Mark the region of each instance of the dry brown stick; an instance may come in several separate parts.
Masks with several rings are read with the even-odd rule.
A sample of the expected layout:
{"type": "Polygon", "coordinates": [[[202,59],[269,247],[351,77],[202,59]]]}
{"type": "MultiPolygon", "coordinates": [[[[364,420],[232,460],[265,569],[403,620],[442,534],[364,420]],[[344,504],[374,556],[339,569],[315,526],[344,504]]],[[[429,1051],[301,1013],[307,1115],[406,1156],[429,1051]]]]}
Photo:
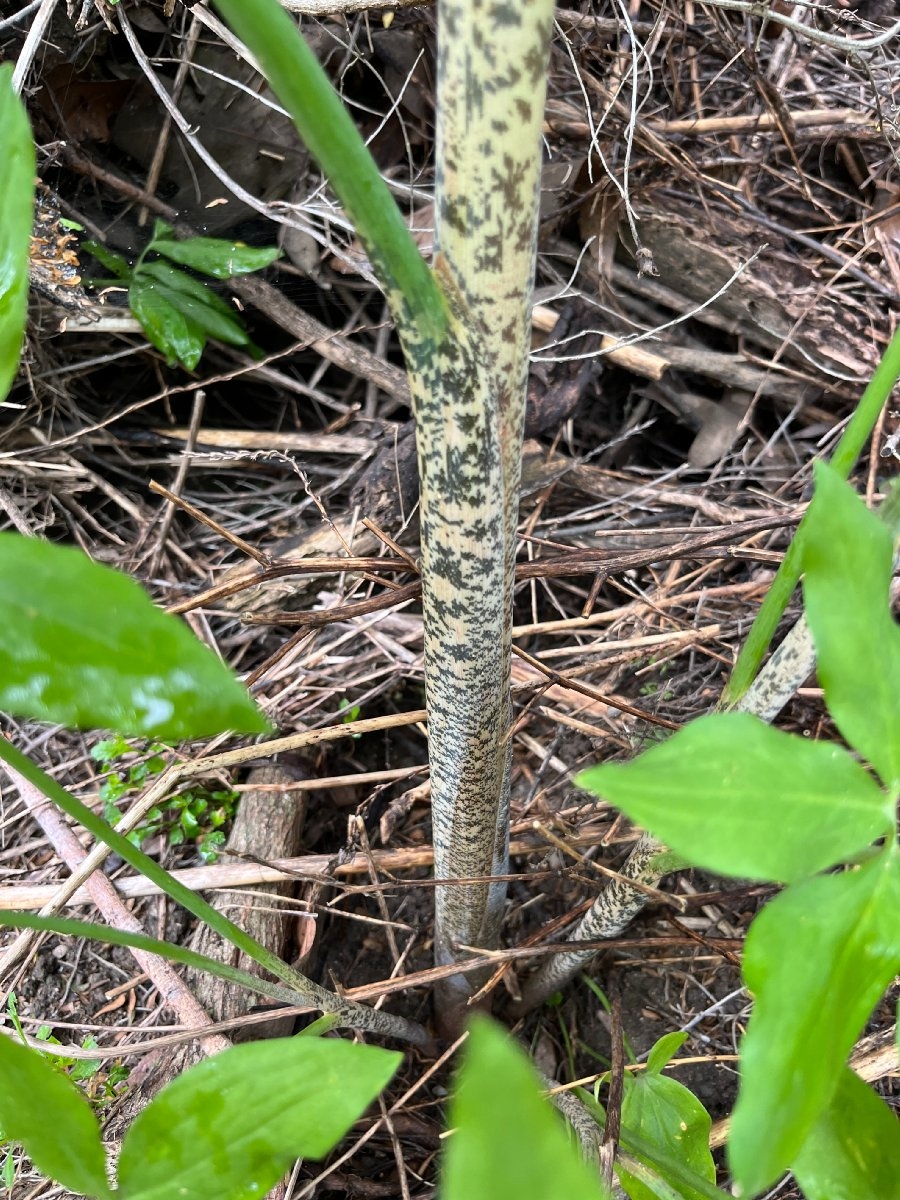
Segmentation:
{"type": "MultiPolygon", "coordinates": [[[[751,114],[726,117],[692,118],[667,121],[647,121],[647,126],[661,137],[676,134],[699,135],[714,133],[754,133],[776,131],[780,127],[773,113],[755,115],[751,114]]],[[[875,135],[879,133],[877,122],[871,114],[852,109],[824,109],[790,111],[791,123],[797,128],[807,128],[840,126],[842,131],[852,128],[856,130],[867,128],[875,135]]]]}
{"type": "Polygon", "coordinates": [[[327,328],[286,299],[277,289],[260,279],[253,277],[245,277],[231,281],[230,287],[242,300],[255,306],[277,325],[315,350],[321,357],[352,374],[359,376],[373,383],[405,407],[411,403],[406,375],[403,370],[384,361],[369,351],[327,328]]]}
{"type": "Polygon", "coordinates": [[[42,0],[25,40],[14,69],[12,77],[12,88],[17,93],[21,92],[26,77],[56,8],[59,0],[42,0]]]}
{"type": "Polygon", "coordinates": [[[351,620],[375,612],[401,605],[421,596],[421,583],[415,582],[385,593],[381,593],[364,600],[338,604],[329,609],[298,612],[277,610],[242,614],[242,624],[253,626],[278,624],[290,627],[319,628],[341,621],[351,620]]]}
{"type": "Polygon", "coordinates": [[[514,626],[513,637],[522,637],[537,634],[544,635],[558,633],[567,634],[572,631],[582,631],[600,625],[609,625],[617,623],[626,617],[637,618],[650,613],[693,603],[698,600],[708,601],[712,598],[746,596],[765,589],[765,583],[758,580],[750,580],[745,582],[726,585],[721,587],[700,588],[689,592],[660,597],[655,595],[646,599],[635,597],[634,601],[611,610],[593,613],[587,617],[581,616],[514,626]]]}
{"type": "Polygon", "coordinates": [[[579,549],[555,556],[517,564],[517,580],[558,577],[579,573],[594,573],[599,567],[608,575],[682,557],[689,557],[695,552],[709,548],[719,548],[760,532],[792,526],[799,522],[807,506],[803,505],[794,507],[779,515],[744,521],[660,547],[621,554],[611,553],[607,550],[579,549]]]}
{"type": "MultiPolygon", "coordinates": [[[[41,792],[6,764],[4,768],[16,785],[20,796],[33,818],[41,827],[60,860],[71,870],[75,870],[85,861],[86,853],[71,828],[65,824],[57,810],[41,792]]],[[[199,1029],[212,1024],[211,1019],[172,967],[164,959],[129,946],[129,951],[160,993],[163,1002],[175,1012],[182,1023],[199,1029]]],[[[121,896],[108,878],[96,870],[86,881],[86,890],[103,917],[111,927],[146,936],[146,930],[126,907],[121,896]]],[[[11,968],[26,950],[31,941],[20,935],[5,951],[0,962],[0,975],[11,968]]],[[[222,1035],[211,1035],[200,1040],[205,1053],[212,1054],[228,1048],[230,1041],[222,1035]]],[[[44,907],[53,911],[52,903],[44,907]]]]}
{"type": "MultiPolygon", "coordinates": [[[[185,447],[179,458],[175,478],[172,484],[171,493],[176,496],[180,495],[186,479],[190,463],[190,454],[194,448],[201,425],[206,396],[205,390],[198,388],[194,395],[190,424],[185,433],[185,447]]],[[[176,510],[176,504],[170,499],[165,506],[156,545],[151,556],[147,570],[148,576],[153,578],[156,574],[164,552],[166,543],[176,510]]]]}
{"type": "Polygon", "coordinates": [[[267,758],[279,753],[346,737],[424,722],[428,717],[425,709],[348,722],[319,729],[307,730],[269,741],[198,759],[180,769],[181,779],[239,765],[257,759],[267,758]]]}
{"type": "MultiPolygon", "coordinates": [[[[196,440],[198,446],[251,451],[260,450],[272,450],[330,454],[344,454],[358,458],[369,457],[379,448],[372,438],[356,437],[348,434],[302,433],[291,431],[272,432],[263,430],[207,428],[202,430],[196,440]]],[[[184,427],[157,427],[151,431],[163,439],[172,440],[187,440],[190,430],[184,427]]]]}
{"type": "Polygon", "coordinates": [[[676,730],[680,727],[677,723],[669,721],[656,715],[635,707],[622,700],[608,695],[590,686],[571,679],[547,666],[540,660],[530,655],[519,647],[513,646],[514,653],[535,668],[549,680],[564,688],[575,691],[589,698],[637,718],[670,730],[676,730]]]}
{"type": "Polygon", "coordinates": [[[213,586],[187,600],[168,606],[166,611],[175,614],[182,614],[225,598],[265,582],[293,575],[343,574],[349,572],[363,574],[392,570],[409,571],[405,560],[370,557],[347,557],[335,556],[293,560],[288,558],[254,573],[251,569],[226,583],[213,586]]]}
{"type": "Polygon", "coordinates": [[[208,516],[199,508],[155,480],[150,480],[150,490],[166,499],[174,507],[180,508],[199,523],[207,527],[257,562],[264,570],[271,565],[271,558],[243,539],[232,533],[208,516]]]}
{"type": "MultiPolygon", "coordinates": [[[[796,524],[802,514],[798,508],[787,513],[742,522],[666,545],[620,554],[604,549],[583,548],[516,565],[516,581],[540,578],[553,578],[579,574],[596,574],[599,568],[605,576],[666,561],[700,555],[720,549],[725,556],[737,552],[730,544],[761,532],[796,524]]],[[[248,624],[280,624],[291,627],[318,627],[388,608],[415,598],[420,593],[421,584],[413,583],[386,594],[380,594],[363,601],[336,606],[330,609],[301,612],[276,610],[245,614],[243,620],[248,624]]],[[[354,560],[307,559],[293,563],[285,563],[208,591],[193,599],[170,607],[169,611],[182,612],[273,578],[293,574],[333,573],[337,569],[352,570],[354,560]]]]}
{"type": "MultiPolygon", "coordinates": [[[[172,98],[174,103],[179,103],[201,32],[201,24],[195,16],[192,20],[183,43],[181,57],[172,87],[172,98]]],[[[167,113],[163,118],[158,134],[153,156],[148,170],[145,185],[147,191],[155,194],[160,180],[172,130],[172,117],[167,113]]],[[[144,204],[138,211],[137,223],[141,228],[146,224],[150,208],[144,204]]]]}
{"type": "MultiPolygon", "coordinates": [[[[310,854],[265,862],[254,861],[224,862],[201,867],[183,868],[170,872],[173,878],[196,891],[212,891],[228,888],[251,887],[293,879],[327,882],[368,873],[371,864],[364,854],[355,854],[337,865],[334,854],[310,854]]],[[[49,904],[57,898],[60,888],[52,884],[37,885],[8,885],[0,889],[0,910],[32,910],[49,904]]],[[[433,851],[430,845],[399,850],[372,851],[372,860],[379,871],[394,873],[433,865],[433,851]]],[[[118,878],[114,885],[121,898],[128,899],[161,894],[158,886],[139,874],[118,878]]],[[[49,911],[55,912],[64,905],[75,906],[92,902],[85,886],[66,893],[63,899],[49,911]]],[[[533,839],[511,842],[510,853],[513,857],[533,853],[536,849],[533,839]]],[[[597,844],[598,836],[585,835],[569,839],[573,847],[588,847],[597,844]]],[[[415,885],[427,887],[432,881],[418,880],[415,885]]]]}
{"type": "Polygon", "coordinates": [[[607,987],[611,1002],[611,1026],[610,1030],[611,1046],[611,1065],[608,1096],[606,1104],[606,1122],[601,1140],[600,1155],[601,1176],[608,1191],[613,1192],[614,1167],[621,1130],[622,1105],[624,1094],[625,1055],[621,989],[614,975],[608,982],[607,987]]]}

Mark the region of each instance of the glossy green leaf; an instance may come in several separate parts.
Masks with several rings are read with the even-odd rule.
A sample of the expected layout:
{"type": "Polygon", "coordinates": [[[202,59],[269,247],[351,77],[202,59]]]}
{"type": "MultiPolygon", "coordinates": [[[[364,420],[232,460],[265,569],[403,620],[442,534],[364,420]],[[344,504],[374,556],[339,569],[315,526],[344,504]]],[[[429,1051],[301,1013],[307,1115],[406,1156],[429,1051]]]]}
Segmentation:
{"type": "Polygon", "coordinates": [[[723,1194],[715,1185],[687,1166],[678,1154],[674,1155],[663,1150],[659,1143],[652,1143],[633,1134],[623,1132],[620,1139],[620,1150],[617,1162],[624,1173],[643,1185],[653,1200],[723,1200],[723,1194]]]}
{"type": "MultiPolygon", "coordinates": [[[[620,1130],[617,1164],[626,1174],[645,1186],[650,1196],[658,1200],[722,1200],[722,1194],[715,1185],[687,1164],[679,1150],[673,1154],[667,1146],[642,1136],[640,1132],[623,1126],[620,1130]]],[[[595,1118],[599,1128],[605,1127],[606,1112],[590,1092],[579,1089],[577,1094],[586,1108],[595,1118]]]]}
{"type": "Polygon", "coordinates": [[[133,314],[140,323],[150,343],[164,355],[168,364],[173,366],[177,361],[188,370],[195,370],[205,345],[206,338],[202,330],[190,320],[164,296],[158,284],[136,276],[130,284],[128,293],[129,305],[133,314]]]}
{"type": "Polygon", "coordinates": [[[192,298],[221,316],[234,322],[238,322],[238,314],[234,308],[210,286],[160,258],[154,261],[141,263],[140,274],[166,286],[173,291],[192,298]]]}
{"type": "Polygon", "coordinates": [[[0,175],[0,403],[6,398],[17,373],[26,320],[29,280],[29,249],[34,213],[35,150],[25,109],[12,87],[12,64],[4,64],[0,69],[0,154],[3,160],[0,175]]]}
{"type": "Polygon", "coordinates": [[[801,1150],[792,1163],[793,1172],[807,1200],[883,1200],[900,1194],[900,1120],[872,1088],[846,1067],[841,1073],[835,1093],[829,1106],[812,1128],[801,1150]]]}
{"type": "Polygon", "coordinates": [[[892,802],[843,748],[830,743],[815,743],[773,729],[749,714],[731,713],[701,717],[628,764],[611,764],[588,769],[575,779],[579,786],[611,802],[693,864],[727,875],[788,882],[801,879],[864,849],[893,826],[892,802]]]}
{"type": "Polygon", "coordinates": [[[250,337],[233,313],[223,314],[207,301],[211,293],[200,299],[182,290],[177,290],[163,283],[155,283],[155,290],[160,297],[184,315],[190,324],[198,329],[207,337],[213,337],[229,345],[246,346],[250,344],[250,337]]]}
{"type": "MultiPolygon", "coordinates": [[[[695,1173],[708,1184],[715,1185],[716,1172],[709,1146],[711,1119],[703,1106],[689,1090],[674,1078],[649,1071],[635,1078],[627,1073],[622,1108],[622,1128],[625,1133],[640,1138],[663,1156],[676,1159],[681,1167],[695,1173]]],[[[655,1192],[621,1166],[617,1173],[622,1187],[632,1200],[654,1200],[655,1192]]],[[[681,1176],[666,1180],[684,1200],[703,1200],[704,1193],[685,1185],[681,1176]]]]}
{"type": "Polygon", "coordinates": [[[206,736],[220,731],[265,732],[270,727],[236,678],[209,649],[201,644],[182,621],[159,610],[133,579],[89,560],[80,550],[8,533],[0,534],[0,711],[79,728],[102,727],[132,736],[178,739],[206,736]]]}
{"type": "Polygon", "coordinates": [[[196,1065],[166,1087],[137,1117],[126,1134],[118,1165],[119,1200],[169,1200],[180,1195],[195,1200],[254,1200],[268,1192],[297,1157],[323,1158],[389,1082],[403,1056],[378,1048],[334,1039],[296,1038],[240,1045],[196,1065]]]}
{"type": "Polygon", "coordinates": [[[280,251],[275,247],[258,248],[222,239],[197,237],[180,241],[167,239],[153,240],[152,249],[171,260],[214,278],[225,279],[246,274],[265,268],[279,257],[280,251]]]}
{"type": "Polygon", "coordinates": [[[604,1193],[596,1173],[585,1165],[573,1140],[568,1136],[561,1118],[541,1095],[539,1082],[526,1056],[498,1026],[484,1018],[473,1019],[448,1119],[452,1132],[447,1145],[442,1176],[441,1200],[549,1200],[552,1196],[574,1200],[600,1200],[604,1193]]]}
{"type": "Polygon", "coordinates": [[[73,1083],[41,1054],[0,1033],[0,1126],[6,1139],[21,1143],[37,1169],[72,1192],[104,1198],[111,1197],[106,1179],[105,1156],[98,1122],[88,1102],[73,1083]]]}
{"type": "Polygon", "coordinates": [[[124,280],[129,279],[132,273],[132,267],[125,258],[111,251],[100,243],[93,240],[83,240],[80,248],[89,252],[104,267],[119,279],[124,280]]]}
{"type": "Polygon", "coordinates": [[[740,1091],[732,1122],[729,1157],[733,1172],[746,1197],[770,1186],[795,1158],[811,1130],[830,1103],[848,1055],[869,1014],[900,967],[900,854],[894,845],[858,869],[805,881],[787,890],[765,907],[752,925],[744,949],[744,976],[756,1002],[741,1048],[740,1091]]]}
{"type": "Polygon", "coordinates": [[[889,596],[894,545],[891,533],[829,466],[816,464],[816,491],[807,517],[803,551],[805,609],[816,649],[818,674],[824,688],[826,704],[844,738],[871,763],[888,786],[900,788],[900,629],[891,614],[889,596]]]}

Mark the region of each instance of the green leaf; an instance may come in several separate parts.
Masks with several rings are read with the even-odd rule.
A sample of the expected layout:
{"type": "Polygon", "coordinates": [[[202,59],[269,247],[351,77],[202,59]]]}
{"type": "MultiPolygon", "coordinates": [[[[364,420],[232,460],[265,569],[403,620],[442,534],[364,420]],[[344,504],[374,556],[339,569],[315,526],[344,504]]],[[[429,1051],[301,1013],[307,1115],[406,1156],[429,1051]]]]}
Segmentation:
{"type": "Polygon", "coordinates": [[[100,726],[128,735],[192,739],[223,731],[266,732],[270,727],[236,678],[178,619],[159,610],[133,579],[95,563],[80,551],[4,532],[0,537],[0,711],[79,728],[100,726]]]}
{"type": "Polygon", "coordinates": [[[195,1066],[166,1087],[135,1119],[124,1139],[118,1166],[119,1200],[169,1200],[177,1195],[197,1200],[252,1200],[265,1194],[298,1157],[323,1158],[392,1078],[402,1056],[379,1048],[330,1039],[298,1038],[240,1045],[195,1066]]]}
{"type": "Polygon", "coordinates": [[[861,850],[893,827],[891,800],[845,750],[831,743],[815,743],[773,729],[749,714],[730,713],[701,717],[628,764],[612,764],[591,768],[576,777],[576,784],[614,804],[693,864],[727,875],[788,882],[802,879],[861,850]]]}
{"type": "Polygon", "coordinates": [[[4,1035],[0,1035],[0,1126],[6,1139],[21,1143],[36,1167],[70,1191],[105,1198],[111,1197],[106,1181],[105,1154],[97,1120],[88,1102],[69,1079],[55,1068],[39,1053],[4,1035]]]}
{"type": "Polygon", "coordinates": [[[900,787],[900,628],[892,618],[889,599],[893,554],[892,534],[830,467],[820,463],[816,465],[816,491],[807,517],[803,551],[805,609],[817,652],[818,671],[829,710],[844,738],[874,766],[885,783],[894,789],[900,787]]]}
{"type": "Polygon", "coordinates": [[[118,736],[97,742],[90,751],[90,757],[103,765],[107,765],[114,759],[130,752],[132,748],[123,737],[118,736]]]}
{"type": "Polygon", "coordinates": [[[566,1132],[561,1119],[541,1095],[539,1082],[526,1056],[497,1025],[484,1018],[473,1019],[448,1119],[452,1132],[446,1151],[440,1193],[443,1200],[547,1200],[551,1197],[564,1197],[568,1200],[597,1200],[605,1194],[595,1173],[588,1169],[566,1132]]]}
{"type": "Polygon", "coordinates": [[[208,285],[161,259],[142,263],[139,274],[143,277],[149,277],[164,285],[172,291],[195,300],[199,304],[211,309],[220,316],[238,325],[238,319],[236,311],[208,285]]]}
{"type": "Polygon", "coordinates": [[[132,274],[132,267],[125,258],[109,250],[100,243],[93,240],[86,240],[81,242],[81,248],[91,254],[105,268],[110,271],[120,280],[128,280],[132,274]]]}
{"type": "Polygon", "coordinates": [[[197,237],[180,241],[162,239],[151,242],[151,249],[173,261],[218,279],[225,279],[246,274],[265,268],[279,257],[280,252],[277,247],[259,248],[221,239],[197,237]]]}
{"type": "Polygon", "coordinates": [[[12,63],[0,67],[0,153],[3,165],[0,174],[0,402],[5,400],[17,373],[27,314],[29,278],[29,249],[34,213],[35,150],[25,109],[12,87],[12,63]]]}
{"type": "Polygon", "coordinates": [[[860,868],[838,874],[811,879],[788,889],[764,908],[751,927],[744,949],[744,977],[757,1002],[741,1047],[740,1091],[732,1122],[729,1158],[742,1195],[752,1195],[771,1185],[790,1164],[830,1102],[853,1043],[880,997],[900,967],[900,853],[894,845],[860,868]]]}
{"type": "Polygon", "coordinates": [[[688,1033],[677,1031],[665,1035],[658,1039],[649,1053],[647,1063],[647,1073],[653,1075],[660,1073],[687,1040],[688,1033]]]}
{"type": "MultiPolygon", "coordinates": [[[[663,1156],[676,1159],[680,1167],[696,1173],[702,1181],[714,1185],[716,1177],[715,1166],[709,1148],[711,1120],[704,1107],[688,1089],[675,1079],[649,1072],[636,1078],[627,1073],[622,1109],[622,1128],[626,1134],[640,1138],[663,1156]]],[[[621,1166],[618,1171],[619,1181],[631,1200],[653,1200],[655,1193],[621,1166]]],[[[661,1176],[686,1200],[703,1200],[705,1193],[685,1185],[680,1171],[678,1178],[667,1179],[664,1169],[661,1176]]],[[[660,1169],[655,1153],[653,1159],[644,1160],[660,1169]]]]}
{"type": "Polygon", "coordinates": [[[841,1073],[831,1104],[814,1125],[791,1166],[807,1200],[882,1200],[898,1194],[900,1186],[900,1121],[884,1101],[865,1083],[846,1067],[841,1073]]]}
{"type": "Polygon", "coordinates": [[[224,315],[206,301],[212,293],[208,293],[202,300],[162,283],[154,283],[154,289],[156,294],[178,311],[182,313],[191,325],[197,328],[206,336],[213,337],[229,345],[246,346],[252,343],[249,335],[232,313],[224,315]]]}
{"type": "Polygon", "coordinates": [[[150,343],[165,355],[167,364],[171,366],[177,361],[188,370],[195,370],[207,340],[202,331],[166,298],[162,294],[159,285],[136,276],[131,282],[128,292],[129,305],[133,314],[140,323],[150,343]]]}

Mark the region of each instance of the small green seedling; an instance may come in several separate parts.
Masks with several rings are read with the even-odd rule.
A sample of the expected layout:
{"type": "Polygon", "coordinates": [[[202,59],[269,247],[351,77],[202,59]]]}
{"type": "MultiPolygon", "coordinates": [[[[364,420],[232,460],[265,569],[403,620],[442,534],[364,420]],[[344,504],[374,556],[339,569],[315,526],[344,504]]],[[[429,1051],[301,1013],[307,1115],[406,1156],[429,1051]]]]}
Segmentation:
{"type": "MultiPolygon", "coordinates": [[[[211,789],[204,786],[193,786],[174,793],[161,804],[150,808],[141,822],[126,837],[139,849],[152,836],[164,834],[169,845],[173,847],[194,841],[201,860],[208,864],[214,863],[225,840],[224,826],[235,817],[240,794],[232,789],[211,789]]],[[[112,768],[117,761],[135,751],[123,737],[99,741],[91,750],[91,757],[110,770],[99,790],[104,819],[113,825],[119,820],[118,802],[143,786],[148,779],[161,773],[167,765],[162,753],[169,748],[162,742],[151,742],[138,760],[112,768]]]]}
{"type": "Polygon", "coordinates": [[[816,743],[772,729],[746,713],[704,716],[629,764],[596,767],[579,775],[580,785],[616,805],[690,862],[721,874],[790,884],[754,921],[746,941],[743,970],[756,1005],[741,1047],[740,1092],[731,1127],[729,1157],[739,1196],[757,1195],[793,1166],[810,1200],[885,1200],[884,1178],[900,1179],[900,1125],[877,1097],[848,1078],[847,1058],[869,1015],[900,968],[900,867],[896,815],[900,784],[900,630],[892,617],[888,600],[894,549],[891,529],[868,510],[832,469],[821,465],[801,544],[806,614],[814,640],[826,704],[838,730],[856,754],[835,743],[816,743]],[[872,1149],[871,1156],[851,1154],[846,1140],[828,1136],[842,1121],[872,1149]],[[837,1182],[853,1174],[853,1189],[840,1191],[837,1182]]]}
{"type": "Polygon", "coordinates": [[[176,241],[171,227],[158,219],[151,240],[133,265],[96,242],[88,241],[83,244],[116,278],[93,283],[101,287],[127,286],[129,306],[152,345],[164,354],[170,367],[177,362],[192,371],[198,363],[208,338],[248,349],[253,354],[259,353],[233,308],[190,270],[220,281],[259,270],[271,264],[279,255],[277,248],[256,248],[221,239],[198,237],[176,241]]]}
{"type": "Polygon", "coordinates": [[[165,804],[150,809],[144,822],[134,832],[142,841],[158,833],[165,833],[169,845],[174,847],[189,842],[195,842],[199,856],[204,863],[210,864],[217,861],[219,852],[226,839],[222,826],[234,819],[240,794],[231,789],[208,790],[202,786],[181,791],[168,798],[165,804]]]}
{"type": "MultiPolygon", "coordinates": [[[[630,1200],[721,1200],[722,1193],[715,1188],[716,1171],[709,1145],[711,1119],[705,1108],[687,1087],[663,1072],[687,1038],[687,1033],[675,1032],[662,1036],[651,1048],[644,1071],[627,1070],[624,1074],[619,1143],[625,1153],[617,1162],[615,1168],[620,1185],[630,1200]]],[[[601,1126],[605,1125],[606,1113],[599,1101],[599,1090],[609,1079],[609,1071],[599,1078],[592,1093],[578,1092],[601,1126]]],[[[626,1052],[635,1061],[626,1038],[626,1052]]]]}
{"type": "MultiPolygon", "coordinates": [[[[342,698],[339,703],[339,708],[341,715],[341,721],[345,724],[350,724],[359,719],[361,708],[360,704],[351,705],[347,698],[342,698]]],[[[361,735],[357,734],[351,734],[352,740],[358,740],[361,735]]]]}

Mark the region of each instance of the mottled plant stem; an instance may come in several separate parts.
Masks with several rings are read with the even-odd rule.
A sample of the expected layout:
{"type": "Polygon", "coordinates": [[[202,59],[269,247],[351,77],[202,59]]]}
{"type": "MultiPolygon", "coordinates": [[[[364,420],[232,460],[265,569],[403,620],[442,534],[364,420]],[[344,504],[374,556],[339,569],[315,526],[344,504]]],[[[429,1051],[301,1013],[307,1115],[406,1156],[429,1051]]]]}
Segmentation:
{"type": "MultiPolygon", "coordinates": [[[[421,488],[422,562],[426,681],[436,878],[448,881],[505,874],[508,848],[510,671],[515,539],[530,334],[529,313],[535,254],[543,108],[553,1],[444,0],[439,7],[435,230],[435,272],[449,304],[448,334],[433,342],[404,338],[414,400],[421,488]]],[[[439,886],[436,891],[436,962],[441,966],[458,960],[457,944],[495,946],[505,898],[505,885],[484,883],[439,886]]],[[[438,1019],[447,1030],[459,1023],[474,981],[459,974],[439,988],[438,1019]]]]}
{"type": "Polygon", "coordinates": [[[645,907],[649,899],[647,892],[629,884],[628,879],[653,889],[670,867],[666,847],[645,833],[635,845],[619,873],[620,877],[607,884],[571,935],[572,951],[551,956],[524,984],[521,999],[510,1009],[513,1016],[522,1015],[542,1003],[565,985],[596,956],[597,950],[580,950],[576,948],[579,941],[594,941],[616,938],[645,907]]]}
{"type": "MultiPolygon", "coordinates": [[[[439,0],[434,268],[426,267],[359,134],[285,12],[265,0],[215,0],[228,21],[252,50],[352,219],[389,304],[406,358],[415,412],[421,483],[423,601],[436,875],[444,881],[505,873],[508,837],[510,673],[513,571],[541,163],[541,133],[554,0],[439,0]]],[[[496,942],[506,886],[480,883],[437,888],[436,955],[439,965],[456,962],[459,942],[490,947],[496,942]]],[[[460,974],[444,987],[438,1002],[440,1022],[449,1029],[462,1014],[473,985],[460,974]]]]}

